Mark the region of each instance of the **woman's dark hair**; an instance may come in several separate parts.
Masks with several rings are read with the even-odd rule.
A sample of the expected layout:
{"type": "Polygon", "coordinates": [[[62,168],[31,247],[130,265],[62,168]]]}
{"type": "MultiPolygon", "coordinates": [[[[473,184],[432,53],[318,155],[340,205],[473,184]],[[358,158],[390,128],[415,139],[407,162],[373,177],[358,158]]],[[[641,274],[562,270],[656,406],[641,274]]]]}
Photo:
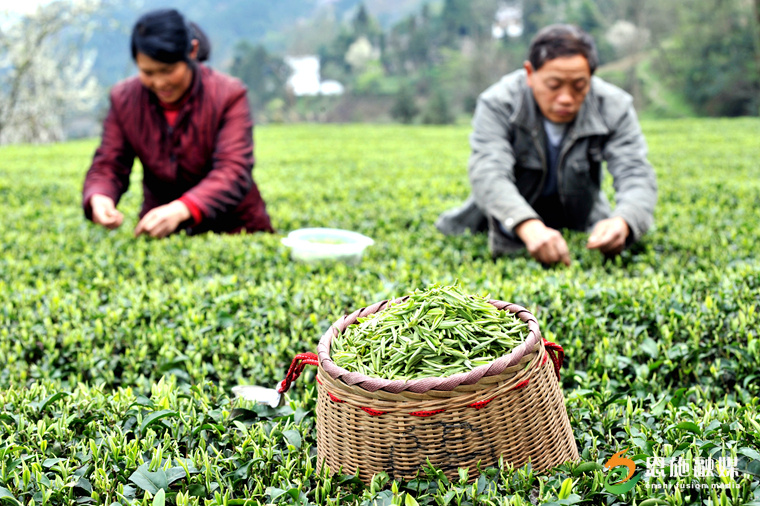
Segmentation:
{"type": "Polygon", "coordinates": [[[199,26],[193,22],[189,22],[188,24],[191,30],[191,38],[198,41],[198,51],[196,57],[197,61],[202,62],[206,61],[210,58],[211,47],[209,39],[199,26]]]}
{"type": "Polygon", "coordinates": [[[560,57],[579,55],[585,57],[588,62],[591,74],[595,72],[599,62],[595,45],[593,38],[587,33],[575,26],[566,24],[554,24],[541,29],[532,39],[529,51],[529,60],[534,70],[538,70],[548,61],[560,57]]]}
{"type": "Polygon", "coordinates": [[[208,38],[197,24],[187,22],[182,14],[174,9],[159,9],[147,13],[140,17],[134,26],[131,38],[131,51],[133,59],[136,59],[137,53],[142,53],[155,60],[165,63],[175,63],[181,61],[189,62],[193,39],[197,40],[199,45],[197,56],[198,61],[206,61],[210,54],[210,44],[208,38]]]}

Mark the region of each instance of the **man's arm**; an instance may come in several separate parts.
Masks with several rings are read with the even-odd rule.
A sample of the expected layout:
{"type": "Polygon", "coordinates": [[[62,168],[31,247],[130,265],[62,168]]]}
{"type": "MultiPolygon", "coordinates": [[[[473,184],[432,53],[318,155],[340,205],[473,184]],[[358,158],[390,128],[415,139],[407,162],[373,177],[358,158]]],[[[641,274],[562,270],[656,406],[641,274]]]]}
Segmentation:
{"type": "Polygon", "coordinates": [[[471,151],[468,168],[472,192],[478,206],[484,213],[497,219],[507,231],[513,233],[516,226],[530,219],[541,219],[519,192],[515,184],[515,154],[508,137],[508,112],[504,106],[493,99],[481,97],[478,101],[473,120],[473,132],[470,137],[471,151]]]}
{"type": "Polygon", "coordinates": [[[647,147],[633,105],[631,104],[614,127],[612,135],[605,144],[603,154],[606,161],[608,170],[613,177],[616,205],[612,216],[622,218],[630,229],[626,244],[639,240],[654,222],[654,210],[657,199],[657,186],[655,172],[647,158],[647,147]]]}

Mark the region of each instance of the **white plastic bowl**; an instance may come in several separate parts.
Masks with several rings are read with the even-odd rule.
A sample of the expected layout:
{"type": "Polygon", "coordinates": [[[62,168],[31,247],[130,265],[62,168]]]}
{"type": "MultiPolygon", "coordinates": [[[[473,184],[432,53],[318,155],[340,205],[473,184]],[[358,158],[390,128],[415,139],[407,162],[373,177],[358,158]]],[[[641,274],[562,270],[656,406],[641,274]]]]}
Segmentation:
{"type": "Polygon", "coordinates": [[[327,228],[305,228],[290,232],[287,237],[281,239],[282,244],[291,248],[291,256],[294,260],[307,262],[338,261],[355,264],[361,260],[364,250],[375,243],[372,239],[359,233],[346,230],[327,228]]]}

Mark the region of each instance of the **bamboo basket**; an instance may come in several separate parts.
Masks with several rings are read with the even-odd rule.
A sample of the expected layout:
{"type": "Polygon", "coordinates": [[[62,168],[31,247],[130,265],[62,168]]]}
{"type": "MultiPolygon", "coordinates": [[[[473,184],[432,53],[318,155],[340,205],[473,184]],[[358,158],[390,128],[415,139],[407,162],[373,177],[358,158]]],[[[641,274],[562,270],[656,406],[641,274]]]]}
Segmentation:
{"type": "Polygon", "coordinates": [[[385,471],[394,480],[411,480],[429,461],[451,478],[457,477],[459,467],[469,468],[469,478],[474,481],[481,469],[497,465],[500,457],[517,468],[530,461],[533,468],[542,471],[579,457],[564,403],[559,381],[559,372],[564,354],[561,347],[542,339],[536,319],[526,308],[501,301],[488,301],[499,309],[510,311],[528,324],[529,334],[525,341],[510,354],[467,372],[443,378],[426,378],[408,381],[373,378],[338,367],[329,356],[332,339],[360,318],[384,309],[387,305],[406,300],[402,298],[391,302],[383,301],[340,318],[321,338],[318,347],[317,453],[319,466],[326,465],[331,472],[356,473],[367,484],[377,472],[385,471]]]}

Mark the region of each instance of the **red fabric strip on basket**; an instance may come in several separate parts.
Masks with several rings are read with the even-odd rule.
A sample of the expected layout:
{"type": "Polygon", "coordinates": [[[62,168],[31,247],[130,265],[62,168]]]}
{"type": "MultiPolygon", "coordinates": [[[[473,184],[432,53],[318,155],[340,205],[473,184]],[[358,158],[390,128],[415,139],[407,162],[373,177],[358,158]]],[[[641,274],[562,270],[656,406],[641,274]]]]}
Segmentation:
{"type": "Polygon", "coordinates": [[[513,389],[514,390],[520,389],[528,385],[529,384],[530,378],[529,378],[517,384],[513,389]]]}
{"type": "Polygon", "coordinates": [[[558,380],[560,380],[560,370],[562,366],[564,359],[564,350],[560,345],[547,341],[544,337],[543,342],[547,350],[549,355],[553,362],[555,367],[555,370],[558,380]]]}
{"type": "Polygon", "coordinates": [[[445,409],[438,409],[440,410],[420,411],[410,412],[409,414],[412,416],[423,417],[427,417],[435,415],[441,413],[445,411],[445,409]]]}
{"type": "Polygon", "coordinates": [[[475,402],[468,405],[468,407],[470,407],[478,410],[481,409],[496,398],[497,397],[492,397],[492,398],[485,400],[475,402]]]}
{"type": "Polygon", "coordinates": [[[340,403],[344,403],[346,402],[336,397],[332,394],[330,392],[326,392],[328,393],[328,395],[333,402],[340,403]]]}
{"type": "Polygon", "coordinates": [[[373,416],[379,416],[385,414],[386,412],[373,409],[374,408],[365,407],[361,407],[362,410],[373,416]]]}
{"type": "Polygon", "coordinates": [[[316,354],[312,353],[303,353],[295,356],[293,359],[285,377],[279,385],[277,391],[282,394],[288,391],[291,385],[300,375],[303,371],[305,365],[318,365],[318,359],[316,354]]]}

